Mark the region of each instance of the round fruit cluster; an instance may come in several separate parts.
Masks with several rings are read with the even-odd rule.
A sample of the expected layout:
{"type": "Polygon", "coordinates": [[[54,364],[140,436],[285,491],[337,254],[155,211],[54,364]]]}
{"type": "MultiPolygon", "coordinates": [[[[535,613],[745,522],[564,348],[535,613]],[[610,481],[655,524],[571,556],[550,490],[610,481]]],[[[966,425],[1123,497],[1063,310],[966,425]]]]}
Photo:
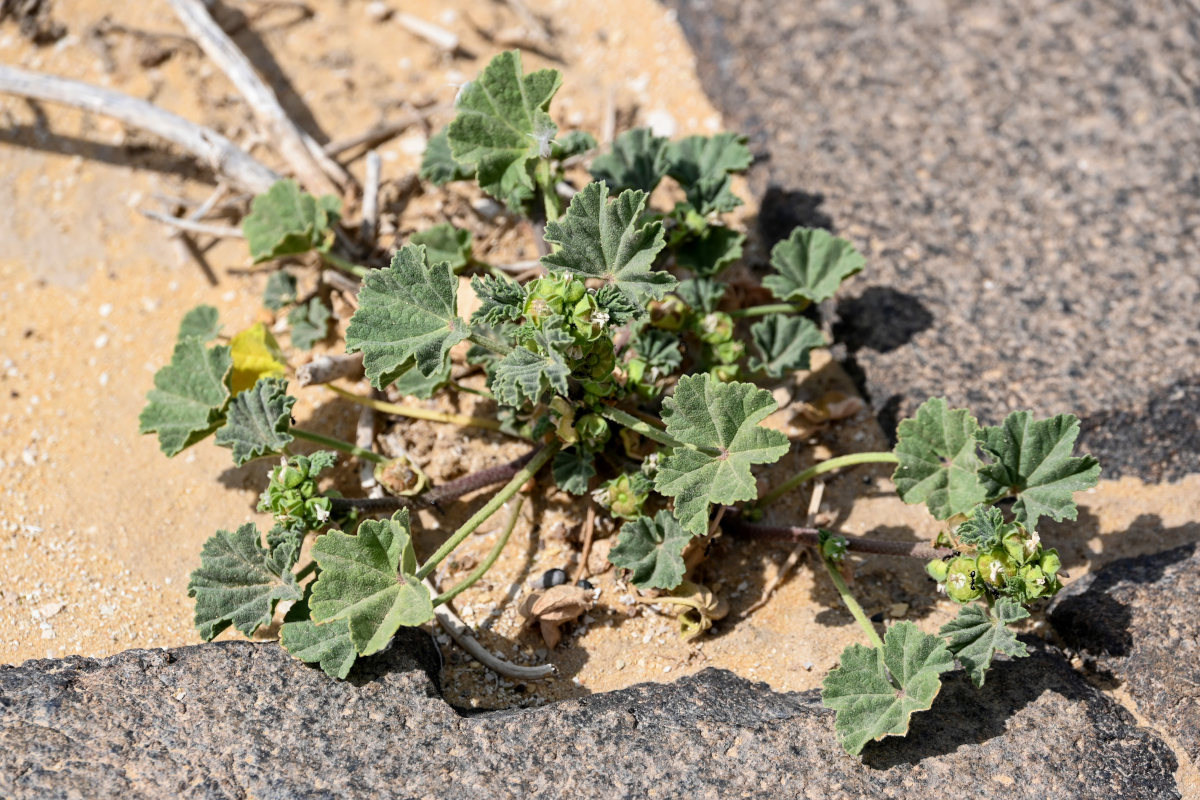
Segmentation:
{"type": "Polygon", "coordinates": [[[990,598],[1008,597],[1020,603],[1054,595],[1061,587],[1058,575],[1062,564],[1055,549],[1044,549],[1036,532],[1030,532],[1016,522],[1001,525],[992,536],[965,544],[959,536],[955,555],[928,562],[926,569],[948,596],[960,603],[967,603],[987,593],[990,598]]]}

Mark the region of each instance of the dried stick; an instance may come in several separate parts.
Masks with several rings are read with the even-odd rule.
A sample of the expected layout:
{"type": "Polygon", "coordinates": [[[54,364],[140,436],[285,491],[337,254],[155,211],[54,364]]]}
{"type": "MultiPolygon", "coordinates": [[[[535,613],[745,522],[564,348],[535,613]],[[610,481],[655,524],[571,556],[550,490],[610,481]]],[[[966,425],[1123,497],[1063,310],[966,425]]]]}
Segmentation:
{"type": "MultiPolygon", "coordinates": [[[[785,561],[779,568],[776,574],[764,588],[758,600],[742,612],[743,617],[766,605],[777,589],[787,578],[808,548],[806,544],[797,544],[792,550],[785,561]]],[[[825,486],[824,481],[818,481],[814,483],[806,518],[805,526],[809,527],[813,525],[821,503],[825,486]]]]}
{"type": "Polygon", "coordinates": [[[323,270],[321,274],[321,280],[325,283],[342,292],[348,295],[347,300],[351,301],[352,305],[357,306],[355,299],[361,287],[361,283],[353,277],[343,272],[336,270],[323,270]]]}
{"type": "MultiPolygon", "coordinates": [[[[372,408],[365,406],[361,409],[356,428],[355,445],[365,450],[373,450],[376,431],[376,415],[372,408]]],[[[360,485],[368,497],[383,497],[383,489],[375,479],[374,464],[364,458],[360,461],[359,470],[360,485]]]]}
{"type": "Polygon", "coordinates": [[[300,130],[288,116],[275,94],[256,73],[250,61],[212,17],[202,0],[168,0],[189,33],[206,53],[223,71],[247,101],[253,113],[268,132],[281,155],[291,166],[307,189],[318,194],[339,193],[351,184],[350,175],[323,152],[321,146],[300,130]]]}
{"type": "Polygon", "coordinates": [[[297,368],[296,373],[297,381],[301,387],[329,383],[343,378],[356,379],[363,374],[363,358],[361,353],[349,354],[321,355],[312,361],[297,368]]]}
{"type": "MultiPolygon", "coordinates": [[[[506,677],[523,680],[536,680],[557,675],[557,668],[551,664],[536,666],[519,666],[500,658],[489,651],[475,638],[474,631],[462,621],[447,603],[434,608],[435,615],[439,623],[451,638],[464,650],[481,663],[497,673],[506,677]]],[[[426,577],[424,584],[435,597],[439,594],[438,588],[426,577]]]]}
{"type": "Polygon", "coordinates": [[[243,232],[237,227],[212,224],[200,222],[187,218],[176,217],[146,209],[138,208],[139,213],[151,220],[187,232],[207,235],[219,238],[243,238],[243,232]]]}
{"type": "Polygon", "coordinates": [[[595,506],[589,503],[583,529],[583,541],[579,563],[572,578],[572,583],[576,584],[582,579],[587,577],[588,573],[587,563],[593,543],[595,526],[595,506]]]}
{"type": "Polygon", "coordinates": [[[439,105],[415,112],[391,122],[380,123],[364,131],[349,137],[327,143],[323,148],[326,155],[336,157],[359,146],[369,146],[374,147],[398,135],[414,125],[418,124],[435,115],[453,110],[453,105],[439,105]]]}
{"type": "MultiPolygon", "coordinates": [[[[847,543],[847,551],[860,553],[909,557],[925,560],[936,559],[951,555],[956,552],[949,548],[937,548],[924,543],[871,539],[863,537],[843,536],[847,543]]],[[[814,547],[820,544],[820,531],[815,528],[769,526],[746,522],[737,517],[726,522],[726,530],[738,536],[802,543],[807,546],[814,547]]]]}
{"type": "Polygon", "coordinates": [[[459,37],[449,30],[404,12],[400,12],[395,15],[396,21],[409,32],[449,54],[453,54],[459,49],[460,43],[459,37]]]}
{"type": "Polygon", "coordinates": [[[240,188],[256,194],[265,192],[281,177],[225,137],[147,102],[122,93],[73,80],[35,73],[0,65],[0,92],[38,100],[60,103],[119,120],[129,126],[150,132],[175,144],[194,156],[218,175],[240,188]]]}
{"type": "Polygon", "coordinates": [[[374,248],[376,242],[379,212],[378,202],[381,177],[382,161],[377,150],[370,150],[366,157],[366,169],[362,209],[362,223],[360,229],[360,240],[370,248],[374,248]]]}

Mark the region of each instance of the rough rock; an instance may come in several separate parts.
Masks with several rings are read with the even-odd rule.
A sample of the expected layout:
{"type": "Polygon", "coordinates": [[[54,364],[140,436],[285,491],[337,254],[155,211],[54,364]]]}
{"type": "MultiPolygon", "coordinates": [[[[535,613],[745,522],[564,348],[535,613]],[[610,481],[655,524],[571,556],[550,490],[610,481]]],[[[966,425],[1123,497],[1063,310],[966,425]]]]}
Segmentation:
{"type": "Polygon", "coordinates": [[[1193,605],[1200,594],[1200,544],[1193,543],[1152,555],[1119,560],[1067,587],[1053,603],[1048,617],[1064,644],[1085,656],[1090,667],[1118,679],[1127,688],[1140,712],[1175,739],[1195,764],[1200,764],[1200,620],[1193,605]]]}
{"type": "Polygon", "coordinates": [[[123,797],[133,798],[558,797],[612,798],[695,797],[927,798],[950,796],[964,786],[1013,798],[1178,798],[1173,755],[1162,742],[1090,686],[1058,655],[1037,647],[1032,658],[1001,664],[978,692],[959,673],[949,681],[932,713],[920,716],[910,738],[869,745],[862,762],[843,753],[832,738],[832,714],[821,707],[816,693],[782,694],[711,668],[667,685],[647,684],[534,709],[461,715],[442,701],[428,672],[437,667],[429,644],[417,633],[339,683],[290,658],[274,644],[220,643],[162,651],[133,650],[101,661],[75,657],[0,668],[0,796],[7,798],[123,797]]]}
{"type": "Polygon", "coordinates": [[[1193,224],[1200,214],[1200,36],[1194,4],[1031,0],[829,0],[783,3],[766,0],[669,0],[695,49],[702,79],[730,128],[748,133],[760,158],[751,173],[764,249],[797,224],[831,227],[863,249],[869,268],[848,283],[837,306],[836,334],[886,430],[929,396],[945,395],[994,424],[1010,410],[1031,407],[1041,414],[1073,411],[1085,418],[1083,442],[1102,460],[1108,477],[1124,472],[1154,479],[1200,471],[1195,391],[1200,372],[1200,239],[1193,224]],[[1121,436],[1103,433],[1131,417],[1145,423],[1121,436]]]}

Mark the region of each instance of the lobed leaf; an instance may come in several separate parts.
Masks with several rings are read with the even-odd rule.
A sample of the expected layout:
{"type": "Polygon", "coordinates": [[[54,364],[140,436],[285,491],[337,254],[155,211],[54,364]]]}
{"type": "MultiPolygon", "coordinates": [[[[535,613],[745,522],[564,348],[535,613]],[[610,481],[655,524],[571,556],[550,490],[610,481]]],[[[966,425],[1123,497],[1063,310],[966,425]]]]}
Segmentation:
{"type": "Polygon", "coordinates": [[[350,638],[348,624],[344,620],[318,625],[310,619],[309,603],[311,596],[311,586],[304,598],[293,605],[285,616],[281,631],[281,644],[291,655],[307,663],[318,663],[326,674],[339,679],[345,679],[357,658],[355,647],[350,638]]]}
{"type": "Polygon", "coordinates": [[[491,375],[490,386],[498,403],[518,408],[525,403],[537,404],[548,390],[567,397],[569,389],[567,379],[570,374],[570,369],[559,349],[562,343],[551,341],[546,332],[537,330],[532,336],[536,352],[524,347],[517,347],[497,363],[491,375]]]}
{"type": "Polygon", "coordinates": [[[596,301],[599,308],[609,315],[609,326],[614,327],[619,327],[639,317],[644,313],[643,308],[633,302],[613,284],[605,284],[596,293],[596,301]]]}
{"type": "Polygon", "coordinates": [[[424,231],[413,234],[409,239],[409,245],[425,245],[428,262],[432,264],[447,262],[456,274],[471,262],[473,234],[469,230],[457,228],[450,223],[439,223],[424,231]]]}
{"type": "Polygon", "coordinates": [[[199,338],[203,342],[207,342],[217,337],[221,327],[219,320],[218,310],[214,307],[209,305],[200,305],[187,312],[181,321],[177,336],[178,341],[190,336],[199,338]]]}
{"type": "Polygon", "coordinates": [[[667,155],[669,164],[668,173],[683,187],[689,203],[698,213],[705,216],[714,212],[723,213],[741,205],[742,201],[732,193],[729,173],[745,170],[752,162],[752,156],[745,144],[745,137],[726,131],[711,137],[691,136],[669,144],[667,155]]]}
{"type": "Polygon", "coordinates": [[[494,326],[507,322],[516,322],[522,317],[526,298],[526,290],[522,285],[509,279],[490,275],[472,277],[471,286],[480,302],[480,308],[472,315],[471,322],[475,324],[494,326]]]}
{"type": "Polygon", "coordinates": [[[288,322],[291,328],[291,339],[293,347],[305,350],[310,350],[329,335],[329,324],[332,318],[331,310],[320,297],[312,297],[308,303],[296,306],[288,315],[288,322]]]}
{"type": "Polygon", "coordinates": [[[585,131],[575,130],[567,133],[553,142],[552,151],[553,159],[563,160],[582,155],[597,148],[598,143],[593,135],[585,131]]]}
{"type": "Polygon", "coordinates": [[[596,474],[594,454],[583,450],[579,447],[571,447],[556,454],[552,463],[552,472],[556,485],[561,489],[577,496],[581,496],[587,493],[589,481],[596,474]]]}
{"type": "Polygon", "coordinates": [[[672,374],[682,363],[681,341],[678,335],[659,329],[646,327],[631,340],[630,347],[647,365],[652,370],[657,370],[659,374],[651,376],[655,379],[672,374]]]}
{"type": "Polygon", "coordinates": [[[1019,641],[1008,625],[1029,616],[1029,612],[1015,601],[1007,597],[1000,597],[996,603],[993,616],[983,604],[977,603],[961,607],[958,616],[941,627],[938,634],[945,639],[949,650],[963,666],[976,687],[982,687],[995,653],[1000,652],[1013,657],[1026,657],[1028,653],[1025,644],[1019,641]]]}
{"type": "Polygon", "coordinates": [[[310,607],[312,620],[319,625],[346,620],[350,637],[359,655],[369,655],[384,648],[401,626],[416,626],[433,619],[432,597],[425,585],[416,578],[416,558],[410,534],[408,509],[401,509],[389,520],[367,520],[361,523],[355,537],[335,530],[319,536],[313,546],[312,553],[321,570],[312,592],[310,607]]]}
{"type": "Polygon", "coordinates": [[[1001,544],[1004,536],[1016,527],[1005,522],[1001,510],[993,506],[982,505],[975,507],[966,520],[961,523],[955,531],[955,536],[961,544],[974,547],[981,553],[1001,544]]]}
{"type": "Polygon", "coordinates": [[[769,377],[777,378],[796,370],[806,370],[810,368],[810,354],[812,349],[825,346],[826,342],[816,324],[806,317],[775,314],[758,321],[752,326],[751,333],[754,345],[761,358],[751,357],[747,363],[751,370],[762,371],[769,377]]]}
{"type": "Polygon", "coordinates": [[[253,198],[250,214],[243,220],[242,228],[254,263],[284,256],[305,253],[315,249],[325,249],[332,241],[332,229],[340,214],[340,201],[332,195],[317,198],[303,191],[294,180],[286,179],[277,182],[265,193],[253,198]]]}
{"type": "Polygon", "coordinates": [[[420,177],[438,186],[442,186],[450,182],[468,179],[474,176],[474,169],[455,160],[452,154],[446,127],[445,127],[428,140],[419,172],[420,177]]]}
{"type": "Polygon", "coordinates": [[[273,312],[278,312],[283,306],[295,302],[297,298],[297,279],[290,273],[282,269],[272,273],[268,278],[264,292],[263,305],[273,312]]]}
{"type": "Polygon", "coordinates": [[[823,704],[836,711],[835,732],[840,744],[852,755],[859,754],[867,742],[907,733],[912,713],[930,709],[941,687],[940,674],[953,668],[954,658],[943,641],[937,637],[923,633],[912,623],[906,621],[890,626],[885,634],[883,650],[853,644],[843,651],[840,665],[829,673],[823,683],[822,696],[823,704]]]}
{"type": "Polygon", "coordinates": [[[788,440],[783,433],[762,427],[758,424],[774,411],[777,405],[770,392],[746,383],[723,383],[706,374],[685,376],[679,378],[674,395],[664,401],[662,415],[668,434],[694,448],[676,447],[661,457],[655,481],[656,492],[675,498],[675,516],[686,529],[697,535],[705,535],[708,523],[708,507],[710,503],[726,504],[755,499],[757,491],[750,465],[775,462],[789,450],[788,440]]]}
{"type": "Polygon", "coordinates": [[[1077,509],[1072,494],[1097,485],[1100,471],[1099,463],[1093,456],[1071,457],[1079,430],[1079,421],[1074,415],[1062,414],[1043,420],[1034,420],[1028,411],[1010,413],[1001,425],[982,429],[975,434],[983,450],[996,460],[981,468],[980,473],[987,496],[994,499],[1013,493],[1018,498],[1012,509],[1016,520],[1032,531],[1042,515],[1057,521],[1077,519],[1077,509]]]}
{"type": "Polygon", "coordinates": [[[695,278],[680,282],[675,292],[677,296],[693,310],[706,314],[717,311],[720,303],[727,289],[726,284],[718,282],[711,278],[695,278]]]}
{"type": "Polygon", "coordinates": [[[576,193],[561,221],[546,223],[545,241],[561,246],[559,250],[541,258],[547,268],[564,270],[583,279],[596,278],[616,287],[634,307],[643,307],[649,299],[659,299],[677,283],[669,273],[652,269],[657,253],[665,246],[661,221],[639,224],[648,197],[643,192],[632,190],[623,192],[610,203],[608,185],[593,181],[576,193]]]}
{"type": "Polygon", "coordinates": [[[230,342],[233,369],[231,379],[231,389],[235,396],[242,392],[251,388],[263,377],[281,377],[286,373],[286,360],[276,340],[261,321],[234,335],[230,342]]]}
{"type": "Polygon", "coordinates": [[[651,194],[668,171],[667,147],[668,139],[654,135],[649,128],[638,128],[623,132],[613,140],[611,152],[595,157],[589,169],[594,180],[605,182],[613,192],[619,193],[631,189],[651,194]]]}
{"type": "Polygon", "coordinates": [[[401,395],[425,399],[429,398],[449,382],[452,370],[450,363],[446,363],[442,370],[431,376],[424,376],[415,366],[415,361],[410,361],[407,368],[390,384],[401,395]]]}
{"type": "Polygon", "coordinates": [[[913,418],[902,421],[898,427],[898,440],[894,451],[900,460],[893,476],[899,497],[907,504],[926,503],[931,513],[939,520],[967,512],[986,499],[986,493],[977,473],[982,464],[976,452],[975,436],[979,425],[967,409],[949,409],[945,398],[932,398],[920,406],[913,418]]]}
{"type": "Polygon", "coordinates": [[[640,517],[623,524],[620,530],[617,544],[610,550],[609,559],[614,565],[631,571],[631,581],[640,589],[675,589],[682,581],[687,568],[682,556],[684,550],[693,537],[669,512],[660,509],[653,519],[649,517],[640,517]]]}
{"type": "Polygon", "coordinates": [[[280,600],[299,600],[303,596],[291,570],[299,556],[300,543],[298,537],[283,538],[276,547],[269,550],[261,545],[259,531],[253,523],[246,523],[233,532],[220,530],[206,541],[201,551],[201,566],[191,573],[187,595],[196,599],[194,623],[201,637],[207,642],[230,625],[249,636],[259,627],[270,624],[276,603],[280,600]]]}
{"type": "Polygon", "coordinates": [[[866,262],[850,242],[834,236],[823,229],[796,228],[788,238],[772,247],[770,263],[777,273],[763,278],[762,285],[769,289],[781,300],[788,302],[808,301],[818,303],[832,297],[844,280],[862,270],[866,262]]]}
{"type": "Polygon", "coordinates": [[[352,318],[346,334],[346,349],[348,353],[363,351],[365,372],[374,387],[382,389],[406,370],[408,362],[413,359],[422,375],[430,377],[443,371],[448,363],[450,348],[470,335],[466,323],[457,316],[457,282],[446,262],[427,266],[424,246],[406,245],[394,254],[390,268],[369,272],[358,295],[359,307],[352,318]]]}
{"type": "Polygon", "coordinates": [[[239,467],[253,459],[282,452],[294,439],[290,431],[291,409],[297,399],[287,394],[285,379],[269,377],[260,379],[253,388],[236,395],[230,404],[225,425],[216,432],[215,442],[218,446],[232,448],[234,464],[239,467]]]}
{"type": "Polygon", "coordinates": [[[170,364],[157,371],[154,377],[154,388],[147,395],[147,404],[139,416],[139,433],[157,433],[161,451],[168,456],[173,456],[211,434],[224,423],[224,412],[230,397],[229,381],[233,364],[229,346],[215,346],[207,349],[201,338],[191,336],[182,338],[176,343],[170,364]]]}
{"type": "Polygon", "coordinates": [[[530,161],[551,156],[550,144],[558,130],[547,112],[550,102],[562,82],[560,73],[554,70],[541,70],[524,76],[519,50],[500,53],[492,59],[478,78],[463,87],[457,102],[457,116],[446,130],[452,158],[469,169],[474,169],[480,187],[515,210],[535,192],[528,165],[530,161]]]}
{"type": "Polygon", "coordinates": [[[714,277],[728,266],[742,257],[746,235],[724,226],[713,225],[705,228],[700,234],[686,239],[674,248],[675,259],[678,266],[689,270],[699,277],[714,277]]]}

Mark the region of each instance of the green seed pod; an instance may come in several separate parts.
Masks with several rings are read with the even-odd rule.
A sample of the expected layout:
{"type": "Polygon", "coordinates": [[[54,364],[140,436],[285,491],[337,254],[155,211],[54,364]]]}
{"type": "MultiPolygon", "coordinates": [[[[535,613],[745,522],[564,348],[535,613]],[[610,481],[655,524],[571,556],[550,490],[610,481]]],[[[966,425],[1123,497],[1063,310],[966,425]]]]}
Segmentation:
{"type": "Polygon", "coordinates": [[[1011,557],[1004,547],[997,547],[977,557],[977,565],[978,577],[990,585],[996,587],[1004,586],[1007,579],[1017,573],[1017,564],[1011,557]]]}
{"type": "Polygon", "coordinates": [[[944,583],[947,578],[948,569],[949,565],[947,561],[940,559],[933,559],[925,565],[926,572],[932,579],[939,583],[944,583]]]}
{"type": "Polygon", "coordinates": [[[739,360],[744,352],[744,343],[735,340],[722,343],[711,348],[716,358],[721,364],[726,365],[733,364],[739,360]]]}
{"type": "Polygon", "coordinates": [[[599,309],[594,295],[586,292],[583,297],[576,301],[572,308],[571,321],[578,336],[591,341],[602,335],[608,322],[608,314],[599,309]]]}
{"type": "Polygon", "coordinates": [[[602,485],[594,496],[599,503],[607,508],[613,516],[624,519],[635,519],[643,514],[643,505],[648,497],[648,493],[636,491],[629,476],[621,475],[602,485]]]}
{"type": "Polygon", "coordinates": [[[298,487],[307,479],[307,475],[294,467],[288,466],[278,468],[279,473],[276,479],[282,486],[288,489],[294,489],[298,487]]]}
{"type": "Polygon", "coordinates": [[[734,330],[734,324],[732,318],[724,312],[712,312],[700,318],[695,327],[697,333],[701,341],[707,344],[716,345],[731,341],[734,330]]]}
{"type": "Polygon", "coordinates": [[[596,414],[586,414],[575,424],[575,431],[584,444],[592,448],[599,448],[607,442],[610,436],[610,432],[607,420],[596,414]]]}
{"type": "Polygon", "coordinates": [[[1043,552],[1039,561],[1039,565],[1044,574],[1048,577],[1056,579],[1057,574],[1061,568],[1061,560],[1055,549],[1051,549],[1043,552]]]}
{"type": "Polygon", "coordinates": [[[687,318],[689,310],[686,304],[675,295],[668,295],[661,301],[651,302],[649,306],[652,327],[670,331],[678,331],[682,329],[687,318]]]}
{"type": "Polygon", "coordinates": [[[947,596],[960,603],[967,603],[977,598],[982,594],[984,583],[978,577],[978,571],[975,558],[967,556],[961,556],[952,561],[947,570],[946,587],[947,596]]]}

